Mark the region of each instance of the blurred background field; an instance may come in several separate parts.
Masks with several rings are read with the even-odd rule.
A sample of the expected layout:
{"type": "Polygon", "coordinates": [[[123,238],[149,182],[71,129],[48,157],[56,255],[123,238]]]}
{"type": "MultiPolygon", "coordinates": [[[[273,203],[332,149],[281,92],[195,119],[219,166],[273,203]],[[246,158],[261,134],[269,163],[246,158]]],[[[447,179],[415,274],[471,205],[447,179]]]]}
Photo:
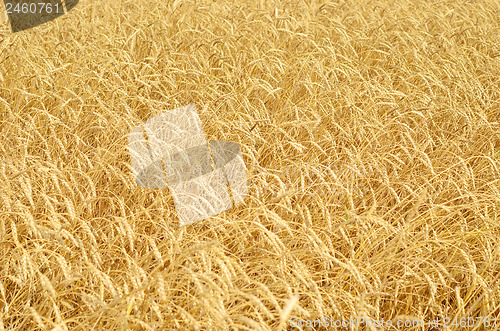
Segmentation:
{"type": "Polygon", "coordinates": [[[291,317],[299,319],[364,317],[379,320],[485,317],[500,318],[500,2],[493,0],[463,1],[237,1],[83,0],[71,12],[42,26],[13,35],[5,20],[0,27],[0,330],[173,330],[289,330],[291,317]],[[248,171],[249,193],[244,203],[207,220],[180,228],[170,191],[136,187],[126,144],[130,130],[154,115],[195,102],[209,140],[228,140],[240,143],[248,171]]]}

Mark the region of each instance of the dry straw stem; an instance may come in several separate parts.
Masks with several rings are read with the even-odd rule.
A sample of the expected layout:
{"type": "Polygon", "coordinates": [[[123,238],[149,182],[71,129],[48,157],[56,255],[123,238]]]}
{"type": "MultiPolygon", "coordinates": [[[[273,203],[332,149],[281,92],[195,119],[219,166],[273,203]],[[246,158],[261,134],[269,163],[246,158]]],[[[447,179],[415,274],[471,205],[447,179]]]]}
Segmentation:
{"type": "Polygon", "coordinates": [[[0,330],[174,330],[273,330],[290,328],[289,319],[368,317],[376,321],[412,316],[421,320],[470,317],[500,318],[500,172],[500,6],[498,1],[349,1],[199,1],[87,0],[59,19],[14,35],[7,24],[0,26],[0,330]],[[241,145],[251,184],[245,203],[203,221],[181,228],[169,190],[144,189],[135,185],[127,149],[127,136],[131,129],[161,112],[195,102],[209,139],[234,141],[241,145]]]}

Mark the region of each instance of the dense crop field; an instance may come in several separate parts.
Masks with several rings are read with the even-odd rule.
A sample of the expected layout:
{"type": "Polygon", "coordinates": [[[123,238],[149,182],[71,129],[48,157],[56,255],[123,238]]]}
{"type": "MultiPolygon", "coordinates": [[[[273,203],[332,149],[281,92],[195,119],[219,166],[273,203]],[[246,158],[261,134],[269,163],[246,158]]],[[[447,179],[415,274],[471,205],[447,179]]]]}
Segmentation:
{"type": "MultiPolygon", "coordinates": [[[[457,1],[244,1],[82,0],[71,12],[43,25],[13,35],[5,18],[0,25],[0,330],[173,330],[278,330],[319,318],[406,321],[423,320],[426,324],[386,330],[428,330],[428,320],[448,321],[449,330],[460,328],[460,320],[481,317],[500,324],[500,4],[497,0],[457,1]],[[248,173],[249,192],[243,204],[205,220],[181,228],[169,189],[146,189],[135,185],[127,147],[128,132],[151,117],[189,103],[196,103],[208,140],[229,140],[240,144],[248,173]]],[[[344,329],[372,329],[366,323],[344,329]]],[[[485,329],[479,318],[470,329],[485,329]]]]}

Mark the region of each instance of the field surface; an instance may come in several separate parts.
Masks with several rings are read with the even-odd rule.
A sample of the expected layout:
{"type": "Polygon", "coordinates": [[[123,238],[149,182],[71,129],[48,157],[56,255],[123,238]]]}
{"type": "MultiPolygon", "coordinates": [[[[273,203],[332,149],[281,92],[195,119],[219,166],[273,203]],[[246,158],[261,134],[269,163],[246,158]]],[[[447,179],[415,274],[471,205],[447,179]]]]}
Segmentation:
{"type": "MultiPolygon", "coordinates": [[[[5,17],[0,23],[0,330],[284,330],[324,317],[339,321],[360,318],[397,322],[423,320],[425,325],[377,328],[387,330],[429,330],[428,320],[439,320],[439,329],[455,330],[469,323],[467,328],[481,330],[500,322],[500,2],[493,0],[461,1],[244,1],[82,0],[71,12],[43,25],[13,35],[5,17]],[[249,193],[244,202],[214,217],[181,228],[170,190],[137,187],[131,168],[127,142],[128,132],[151,117],[192,102],[196,105],[208,140],[225,140],[239,143],[248,172],[249,193]]],[[[343,329],[372,330],[376,327],[363,322],[343,329]]],[[[334,329],[316,324],[315,329],[334,329]]]]}

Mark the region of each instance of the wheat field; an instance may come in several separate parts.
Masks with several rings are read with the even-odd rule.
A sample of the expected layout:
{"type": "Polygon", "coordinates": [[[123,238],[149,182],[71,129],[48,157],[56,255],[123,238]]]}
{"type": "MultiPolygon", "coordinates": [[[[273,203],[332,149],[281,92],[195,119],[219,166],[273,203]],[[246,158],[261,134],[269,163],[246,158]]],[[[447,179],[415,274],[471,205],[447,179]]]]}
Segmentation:
{"type": "Polygon", "coordinates": [[[0,27],[0,330],[276,330],[301,329],[398,330],[429,330],[428,320],[440,320],[437,329],[459,330],[461,321],[487,321],[467,326],[472,330],[500,327],[500,18],[500,4],[497,0],[395,1],[241,1],[81,0],[77,7],[61,18],[13,35],[4,14],[0,27]],[[206,220],[180,227],[170,189],[148,189],[136,186],[127,147],[128,132],[151,117],[192,102],[196,105],[208,140],[228,140],[240,144],[247,171],[249,191],[244,203],[206,220]],[[394,322],[390,328],[367,323],[338,327],[306,323],[326,317],[336,320],[356,318],[394,322]],[[401,327],[395,321],[426,321],[401,327]]]}

